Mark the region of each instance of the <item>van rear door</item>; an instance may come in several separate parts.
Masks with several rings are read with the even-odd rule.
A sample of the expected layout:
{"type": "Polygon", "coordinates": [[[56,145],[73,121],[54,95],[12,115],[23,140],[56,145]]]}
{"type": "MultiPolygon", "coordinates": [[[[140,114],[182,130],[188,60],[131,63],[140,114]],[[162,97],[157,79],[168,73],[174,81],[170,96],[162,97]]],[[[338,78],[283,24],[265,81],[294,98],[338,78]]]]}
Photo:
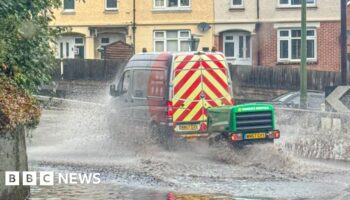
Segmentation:
{"type": "Polygon", "coordinates": [[[221,54],[195,55],[186,55],[176,56],[174,59],[172,79],[172,91],[169,93],[172,94],[173,116],[174,127],[176,132],[188,132],[193,133],[206,131],[206,121],[207,119],[206,108],[211,107],[231,104],[231,95],[229,83],[228,69],[223,57],[221,54]]]}
{"type": "Polygon", "coordinates": [[[173,66],[172,83],[172,93],[173,117],[174,127],[176,132],[196,132],[200,130],[200,123],[203,113],[203,105],[200,97],[202,90],[202,76],[200,68],[201,66],[200,59],[199,55],[183,55],[175,57],[173,66]]]}
{"type": "MultiPolygon", "coordinates": [[[[202,86],[203,86],[202,90],[204,95],[203,101],[203,105],[205,112],[208,107],[215,107],[228,105],[232,105],[232,93],[231,82],[229,72],[229,70],[222,54],[206,54],[201,56],[201,60],[202,86]]],[[[204,126],[206,131],[207,112],[203,116],[204,126]]]]}

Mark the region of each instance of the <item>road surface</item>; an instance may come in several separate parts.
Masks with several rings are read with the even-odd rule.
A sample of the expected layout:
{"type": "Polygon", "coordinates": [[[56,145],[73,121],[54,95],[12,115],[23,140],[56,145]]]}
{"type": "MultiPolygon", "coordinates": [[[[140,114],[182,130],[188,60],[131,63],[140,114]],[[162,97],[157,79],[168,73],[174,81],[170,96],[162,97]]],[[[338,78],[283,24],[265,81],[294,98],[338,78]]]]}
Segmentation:
{"type": "Polygon", "coordinates": [[[276,144],[250,146],[238,151],[234,151],[226,147],[218,148],[210,148],[204,143],[196,143],[185,145],[175,152],[168,152],[147,137],[142,135],[131,136],[126,134],[111,136],[103,113],[98,107],[80,108],[75,106],[67,108],[44,110],[41,121],[37,129],[29,132],[27,141],[28,155],[31,170],[40,171],[100,173],[102,180],[100,185],[79,184],[75,185],[36,186],[31,187],[31,199],[122,199],[167,199],[168,192],[179,192],[185,194],[218,194],[231,197],[233,199],[331,199],[350,200],[350,162],[342,161],[330,161],[306,159],[295,155],[287,149],[285,144],[296,136],[296,127],[291,127],[279,125],[283,137],[276,144]]]}

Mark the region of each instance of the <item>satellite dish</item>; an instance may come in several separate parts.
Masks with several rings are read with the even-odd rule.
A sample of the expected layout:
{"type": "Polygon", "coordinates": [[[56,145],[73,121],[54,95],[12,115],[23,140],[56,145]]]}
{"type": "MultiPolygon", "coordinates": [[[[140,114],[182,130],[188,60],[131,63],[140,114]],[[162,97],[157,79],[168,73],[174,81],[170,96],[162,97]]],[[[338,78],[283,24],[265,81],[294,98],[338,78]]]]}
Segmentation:
{"type": "Polygon", "coordinates": [[[211,28],[209,24],[205,22],[202,22],[198,24],[198,30],[201,32],[205,32],[209,30],[211,28]]]}

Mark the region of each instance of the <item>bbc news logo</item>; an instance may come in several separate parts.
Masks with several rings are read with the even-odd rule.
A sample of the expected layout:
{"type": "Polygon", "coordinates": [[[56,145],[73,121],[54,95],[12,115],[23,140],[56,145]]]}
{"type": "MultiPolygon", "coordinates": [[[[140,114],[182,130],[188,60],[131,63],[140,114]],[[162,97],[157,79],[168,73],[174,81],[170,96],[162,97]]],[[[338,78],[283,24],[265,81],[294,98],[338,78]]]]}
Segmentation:
{"type": "Polygon", "coordinates": [[[6,171],[5,174],[5,186],[19,186],[20,184],[26,186],[34,186],[38,185],[49,186],[65,184],[99,184],[101,181],[99,173],[63,173],[45,172],[27,171],[23,171],[20,177],[20,172],[16,171],[6,171]]]}

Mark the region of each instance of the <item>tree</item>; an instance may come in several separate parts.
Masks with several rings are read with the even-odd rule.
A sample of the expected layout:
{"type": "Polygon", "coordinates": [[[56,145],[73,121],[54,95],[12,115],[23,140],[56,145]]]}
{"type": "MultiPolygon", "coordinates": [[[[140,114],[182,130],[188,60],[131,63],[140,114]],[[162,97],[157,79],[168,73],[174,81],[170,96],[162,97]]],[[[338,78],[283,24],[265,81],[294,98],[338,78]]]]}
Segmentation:
{"type": "Polygon", "coordinates": [[[49,81],[52,70],[56,65],[54,48],[51,47],[55,42],[56,37],[64,30],[58,27],[50,27],[49,24],[54,18],[52,10],[61,6],[61,0],[12,0],[10,1],[0,1],[0,75],[8,77],[17,86],[30,92],[35,91],[39,85],[45,84],[49,81]]]}
{"type": "Polygon", "coordinates": [[[34,126],[38,123],[40,115],[40,108],[36,100],[29,94],[38,88],[38,86],[47,83],[50,79],[52,70],[56,65],[54,53],[52,46],[55,42],[56,38],[63,30],[62,28],[49,26],[50,22],[54,20],[53,9],[60,7],[61,0],[1,0],[0,3],[0,132],[15,128],[18,126],[34,126]]]}

